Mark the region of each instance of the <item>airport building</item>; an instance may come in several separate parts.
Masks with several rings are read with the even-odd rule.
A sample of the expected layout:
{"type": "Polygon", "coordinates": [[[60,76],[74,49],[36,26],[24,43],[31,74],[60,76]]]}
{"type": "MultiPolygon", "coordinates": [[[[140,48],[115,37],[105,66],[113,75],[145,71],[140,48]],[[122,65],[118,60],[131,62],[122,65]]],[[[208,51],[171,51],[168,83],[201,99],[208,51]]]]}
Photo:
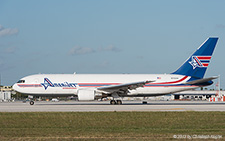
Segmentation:
{"type": "MultiPolygon", "coordinates": [[[[173,94],[172,97],[173,95],[172,99],[177,100],[207,100],[211,97],[215,97],[218,92],[218,91],[198,90],[194,90],[190,91],[184,91],[177,93],[173,94]]],[[[224,91],[219,92],[221,93],[223,92],[224,94],[224,91]]]]}
{"type": "Polygon", "coordinates": [[[124,98],[124,100],[145,100],[162,101],[178,100],[185,101],[191,101],[189,100],[198,101],[207,101],[211,98],[214,97],[218,97],[218,96],[220,92],[220,96],[225,96],[225,91],[220,91],[204,90],[192,90],[188,91],[184,91],[172,94],[165,95],[161,96],[153,97],[143,97],[145,98],[140,97],[134,98],[124,98]]]}
{"type": "MultiPolygon", "coordinates": [[[[145,100],[162,101],[179,100],[196,100],[207,101],[211,98],[221,96],[225,96],[225,91],[221,91],[205,90],[192,90],[188,91],[184,91],[172,94],[165,95],[161,96],[153,97],[125,97],[121,99],[124,100],[145,100]]],[[[1,86],[0,89],[0,102],[12,101],[12,94],[13,90],[11,86],[1,86]]]]}
{"type": "Polygon", "coordinates": [[[11,101],[12,100],[11,97],[12,91],[12,87],[10,86],[1,86],[0,89],[0,102],[11,101]]]}

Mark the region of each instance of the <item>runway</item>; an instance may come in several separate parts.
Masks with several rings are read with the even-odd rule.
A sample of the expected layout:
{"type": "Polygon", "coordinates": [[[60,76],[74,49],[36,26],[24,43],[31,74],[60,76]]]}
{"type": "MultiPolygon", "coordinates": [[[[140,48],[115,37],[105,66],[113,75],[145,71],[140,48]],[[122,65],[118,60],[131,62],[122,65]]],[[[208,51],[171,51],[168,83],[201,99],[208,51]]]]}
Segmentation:
{"type": "Polygon", "coordinates": [[[123,105],[111,105],[110,106],[109,101],[99,101],[85,102],[71,101],[49,102],[43,101],[45,102],[35,102],[35,104],[30,106],[29,102],[23,103],[22,101],[18,101],[16,102],[10,102],[12,103],[4,102],[0,103],[0,112],[92,112],[113,111],[225,111],[225,102],[219,102],[197,101],[148,101],[148,104],[142,104],[142,101],[123,101],[123,105]]]}

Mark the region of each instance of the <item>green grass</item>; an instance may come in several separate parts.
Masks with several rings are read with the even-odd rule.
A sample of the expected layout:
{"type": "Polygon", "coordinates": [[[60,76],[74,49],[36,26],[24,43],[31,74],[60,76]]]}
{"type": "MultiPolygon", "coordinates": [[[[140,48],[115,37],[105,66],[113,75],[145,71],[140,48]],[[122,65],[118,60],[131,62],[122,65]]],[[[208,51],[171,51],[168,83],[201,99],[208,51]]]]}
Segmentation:
{"type": "Polygon", "coordinates": [[[29,112],[27,113],[0,113],[0,140],[34,140],[70,140],[72,139],[85,140],[89,139],[94,140],[102,139],[103,140],[113,139],[120,140],[134,140],[139,139],[146,140],[150,139],[157,140],[173,139],[173,135],[221,135],[225,138],[225,112],[29,112]]]}

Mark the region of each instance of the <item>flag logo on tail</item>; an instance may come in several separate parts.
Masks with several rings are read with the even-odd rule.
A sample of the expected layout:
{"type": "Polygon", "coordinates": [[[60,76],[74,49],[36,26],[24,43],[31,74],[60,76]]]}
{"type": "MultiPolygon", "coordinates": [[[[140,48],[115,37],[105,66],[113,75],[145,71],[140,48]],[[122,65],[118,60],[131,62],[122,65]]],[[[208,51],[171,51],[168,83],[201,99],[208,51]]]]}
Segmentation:
{"type": "Polygon", "coordinates": [[[212,56],[192,56],[191,59],[192,60],[188,62],[192,65],[193,69],[197,68],[198,67],[208,67],[211,57],[212,56]]]}

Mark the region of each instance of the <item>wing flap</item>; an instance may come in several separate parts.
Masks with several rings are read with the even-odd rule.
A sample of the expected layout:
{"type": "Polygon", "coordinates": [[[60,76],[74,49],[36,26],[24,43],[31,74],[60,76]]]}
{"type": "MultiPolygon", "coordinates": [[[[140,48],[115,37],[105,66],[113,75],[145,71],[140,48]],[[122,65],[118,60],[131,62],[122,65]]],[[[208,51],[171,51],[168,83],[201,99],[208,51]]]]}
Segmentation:
{"type": "Polygon", "coordinates": [[[131,90],[135,89],[139,87],[143,87],[145,84],[150,83],[155,81],[142,81],[140,82],[126,83],[117,85],[113,85],[102,87],[97,88],[97,90],[99,90],[109,92],[124,91],[131,90]]]}

